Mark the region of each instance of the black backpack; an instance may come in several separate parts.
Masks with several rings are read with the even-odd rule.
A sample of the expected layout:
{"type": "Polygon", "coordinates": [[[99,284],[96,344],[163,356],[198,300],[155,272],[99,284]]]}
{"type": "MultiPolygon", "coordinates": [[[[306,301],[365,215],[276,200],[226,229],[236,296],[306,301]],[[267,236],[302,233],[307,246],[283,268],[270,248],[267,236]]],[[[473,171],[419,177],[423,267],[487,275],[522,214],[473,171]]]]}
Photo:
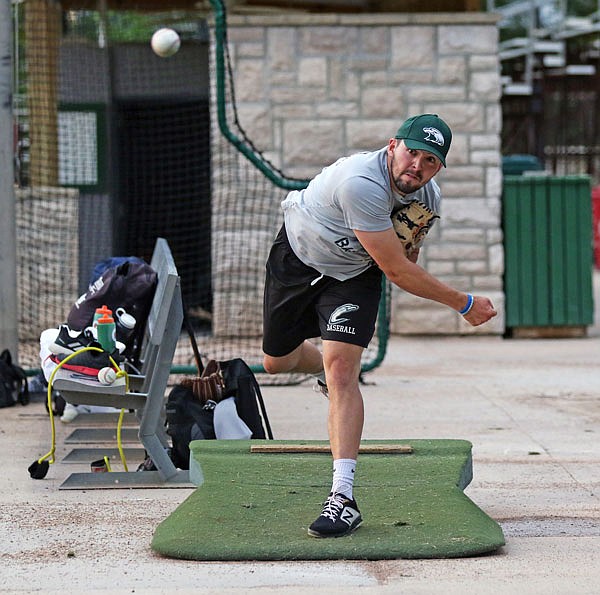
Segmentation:
{"type": "Polygon", "coordinates": [[[0,355],[0,408],[13,406],[18,402],[22,405],[27,405],[29,402],[29,393],[26,375],[22,368],[13,364],[11,355],[9,350],[5,349],[0,355]]]}
{"type": "Polygon", "coordinates": [[[105,305],[114,312],[121,307],[136,319],[135,329],[125,342],[126,348],[124,354],[134,365],[138,364],[146,324],[156,289],[158,277],[153,268],[142,260],[127,256],[120,264],[106,268],[102,274],[89,286],[87,291],[76,301],[68,315],[67,323],[70,328],[76,330],[82,330],[91,325],[97,308],[105,305]]]}
{"type": "MultiPolygon", "coordinates": [[[[210,401],[204,404],[199,401],[190,387],[179,384],[173,388],[168,397],[166,408],[166,416],[167,432],[172,439],[171,458],[176,467],[189,470],[189,460],[190,454],[189,443],[193,440],[216,438],[213,424],[214,402],[210,401]]],[[[253,372],[241,358],[220,362],[225,384],[223,399],[234,396],[237,414],[252,432],[251,439],[273,438],[260,387],[253,372]]]]}

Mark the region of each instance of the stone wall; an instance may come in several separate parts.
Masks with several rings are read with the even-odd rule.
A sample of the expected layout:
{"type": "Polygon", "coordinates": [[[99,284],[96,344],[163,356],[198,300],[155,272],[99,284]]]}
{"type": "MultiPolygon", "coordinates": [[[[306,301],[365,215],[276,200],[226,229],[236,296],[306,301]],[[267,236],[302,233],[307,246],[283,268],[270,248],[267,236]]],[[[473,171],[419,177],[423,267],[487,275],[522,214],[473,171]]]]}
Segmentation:
{"type": "MultiPolygon", "coordinates": [[[[233,64],[237,110],[240,123],[258,148],[289,177],[309,178],[341,155],[383,147],[404,119],[419,112],[437,112],[450,124],[454,136],[447,167],[437,177],[444,197],[441,224],[437,225],[421,253],[420,264],[439,279],[460,289],[492,297],[500,312],[493,322],[475,330],[457,314],[447,308],[393,289],[391,330],[395,333],[443,334],[502,333],[504,328],[503,303],[503,254],[500,213],[501,175],[500,138],[501,121],[500,88],[496,19],[493,15],[481,13],[429,14],[228,16],[229,47],[233,64]]],[[[280,189],[267,205],[261,204],[264,225],[257,231],[252,266],[261,265],[280,218],[279,202],[286,193],[280,189]]],[[[229,335],[228,320],[249,318],[248,303],[218,308],[228,290],[225,282],[215,278],[214,333],[229,335]]],[[[214,189],[213,204],[218,213],[221,202],[244,198],[238,189],[214,189]]],[[[222,256],[215,250],[215,268],[224,280],[222,256]]],[[[259,321],[262,304],[252,306],[259,321]]],[[[213,133],[214,144],[226,142],[213,133]]],[[[214,164],[214,175],[218,175],[219,162],[214,164]]],[[[244,266],[238,259],[232,266],[244,266]]]]}

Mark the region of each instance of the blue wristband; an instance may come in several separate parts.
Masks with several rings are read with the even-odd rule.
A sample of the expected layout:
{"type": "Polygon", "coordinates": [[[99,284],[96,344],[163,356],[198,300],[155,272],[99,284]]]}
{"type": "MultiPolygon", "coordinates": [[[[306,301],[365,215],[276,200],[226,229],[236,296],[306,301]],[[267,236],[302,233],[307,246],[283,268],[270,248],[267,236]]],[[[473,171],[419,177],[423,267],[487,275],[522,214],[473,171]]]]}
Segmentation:
{"type": "Polygon", "coordinates": [[[471,309],[473,305],[474,301],[473,295],[471,294],[467,294],[468,298],[467,302],[464,308],[458,312],[463,316],[465,316],[471,309]]]}

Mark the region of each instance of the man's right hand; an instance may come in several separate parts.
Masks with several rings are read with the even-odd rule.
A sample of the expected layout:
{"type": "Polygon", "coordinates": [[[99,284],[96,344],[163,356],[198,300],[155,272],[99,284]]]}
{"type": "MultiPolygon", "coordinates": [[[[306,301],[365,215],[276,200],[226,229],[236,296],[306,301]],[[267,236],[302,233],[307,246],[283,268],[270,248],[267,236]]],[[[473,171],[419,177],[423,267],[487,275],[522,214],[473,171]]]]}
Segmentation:
{"type": "Polygon", "coordinates": [[[464,315],[464,319],[473,326],[478,326],[488,321],[498,314],[489,298],[481,296],[473,296],[473,304],[468,313],[464,315]]]}

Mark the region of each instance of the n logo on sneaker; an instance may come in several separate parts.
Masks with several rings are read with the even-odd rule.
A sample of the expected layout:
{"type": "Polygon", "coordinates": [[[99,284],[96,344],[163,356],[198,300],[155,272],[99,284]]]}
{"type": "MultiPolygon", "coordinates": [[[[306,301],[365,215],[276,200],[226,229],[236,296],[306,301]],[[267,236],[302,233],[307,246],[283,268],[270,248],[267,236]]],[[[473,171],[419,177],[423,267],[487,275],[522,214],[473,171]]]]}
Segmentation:
{"type": "Polygon", "coordinates": [[[341,515],[340,519],[344,522],[350,527],[354,522],[360,516],[359,512],[351,508],[346,507],[343,511],[341,515]]]}

